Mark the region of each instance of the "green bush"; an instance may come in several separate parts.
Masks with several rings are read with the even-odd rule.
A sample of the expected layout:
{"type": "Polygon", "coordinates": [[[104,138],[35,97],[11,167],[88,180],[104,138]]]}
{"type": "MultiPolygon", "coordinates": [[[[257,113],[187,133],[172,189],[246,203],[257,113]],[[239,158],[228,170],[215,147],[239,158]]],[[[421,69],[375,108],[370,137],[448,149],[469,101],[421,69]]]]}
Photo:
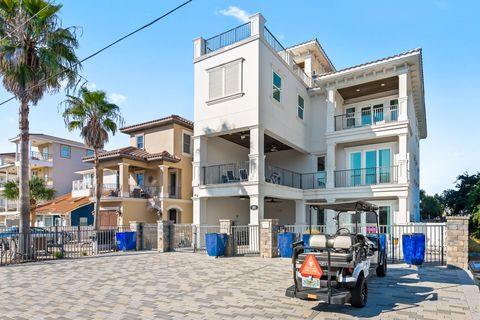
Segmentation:
{"type": "Polygon", "coordinates": [[[55,259],[62,259],[63,257],[63,256],[62,252],[58,251],[55,251],[53,255],[55,259]]]}

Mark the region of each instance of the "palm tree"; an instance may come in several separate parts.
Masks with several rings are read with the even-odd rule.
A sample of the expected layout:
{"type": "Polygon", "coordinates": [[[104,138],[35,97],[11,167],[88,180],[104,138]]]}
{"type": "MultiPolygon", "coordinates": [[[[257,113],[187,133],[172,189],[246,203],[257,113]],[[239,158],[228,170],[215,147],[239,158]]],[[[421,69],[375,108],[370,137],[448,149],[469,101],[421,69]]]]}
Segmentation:
{"type": "Polygon", "coordinates": [[[95,191],[95,201],[94,224],[95,230],[98,230],[98,223],[100,201],[102,190],[101,180],[99,178],[99,151],[101,151],[109,140],[109,133],[115,136],[118,126],[122,126],[124,121],[120,113],[120,109],[117,105],[107,102],[106,93],[102,91],[90,91],[83,86],[79,91],[79,96],[67,95],[67,99],[63,102],[66,107],[63,113],[66,125],[69,131],[76,130],[80,130],[80,135],[84,140],[85,144],[94,149],[94,161],[96,186],[95,191]]]}
{"type": "MultiPolygon", "coordinates": [[[[46,92],[51,93],[58,92],[64,84],[67,88],[72,88],[76,85],[77,73],[80,67],[79,60],[74,52],[78,45],[74,28],[62,28],[58,13],[62,6],[49,3],[44,0],[0,0],[0,75],[3,79],[3,84],[6,90],[12,93],[20,103],[19,112],[20,146],[20,170],[19,174],[20,182],[19,186],[20,200],[20,232],[29,233],[30,194],[29,187],[29,109],[31,105],[36,105],[46,92]]],[[[28,246],[19,245],[21,250],[26,250],[28,246]]]]}
{"type": "MultiPolygon", "coordinates": [[[[46,201],[54,199],[56,191],[53,189],[46,186],[45,180],[42,179],[36,176],[34,176],[29,180],[30,216],[31,225],[33,226],[35,222],[35,214],[38,202],[42,201],[46,201]]],[[[18,200],[20,195],[19,181],[17,180],[15,181],[9,181],[5,183],[3,192],[4,196],[7,200],[18,200]]]]}

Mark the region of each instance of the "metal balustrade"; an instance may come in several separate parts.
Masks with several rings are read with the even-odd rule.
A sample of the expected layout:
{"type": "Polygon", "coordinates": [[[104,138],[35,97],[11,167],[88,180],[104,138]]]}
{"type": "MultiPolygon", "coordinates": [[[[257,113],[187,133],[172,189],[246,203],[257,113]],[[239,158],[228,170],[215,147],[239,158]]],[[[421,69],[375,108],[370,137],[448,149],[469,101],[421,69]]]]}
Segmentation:
{"type": "Polygon", "coordinates": [[[334,172],[335,187],[349,187],[364,186],[381,184],[396,183],[398,182],[398,166],[388,166],[386,167],[377,167],[356,169],[344,170],[339,170],[334,172]]]}
{"type": "Polygon", "coordinates": [[[398,121],[398,105],[391,105],[387,107],[375,107],[367,106],[363,108],[357,108],[362,110],[358,112],[347,112],[347,113],[335,116],[335,131],[345,130],[348,129],[368,126],[394,122],[398,121]]]}
{"type": "Polygon", "coordinates": [[[251,36],[251,29],[250,22],[241,25],[222,33],[211,38],[205,40],[205,49],[207,54],[214,51],[218,50],[222,48],[240,41],[247,38],[251,36]]]}
{"type": "Polygon", "coordinates": [[[248,181],[249,175],[249,161],[242,161],[244,162],[233,163],[227,164],[215,165],[203,167],[202,172],[202,181],[201,179],[203,185],[216,184],[235,183],[248,181]]]}

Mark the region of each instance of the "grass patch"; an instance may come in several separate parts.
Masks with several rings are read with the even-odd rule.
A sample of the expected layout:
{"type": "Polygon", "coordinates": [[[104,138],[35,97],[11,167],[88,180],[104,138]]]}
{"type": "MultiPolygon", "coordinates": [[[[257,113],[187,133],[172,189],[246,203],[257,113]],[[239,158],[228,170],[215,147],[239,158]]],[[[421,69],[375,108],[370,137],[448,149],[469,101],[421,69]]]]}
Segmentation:
{"type": "Polygon", "coordinates": [[[475,239],[472,235],[469,239],[469,252],[471,252],[480,253],[480,239],[476,238],[475,239]]]}

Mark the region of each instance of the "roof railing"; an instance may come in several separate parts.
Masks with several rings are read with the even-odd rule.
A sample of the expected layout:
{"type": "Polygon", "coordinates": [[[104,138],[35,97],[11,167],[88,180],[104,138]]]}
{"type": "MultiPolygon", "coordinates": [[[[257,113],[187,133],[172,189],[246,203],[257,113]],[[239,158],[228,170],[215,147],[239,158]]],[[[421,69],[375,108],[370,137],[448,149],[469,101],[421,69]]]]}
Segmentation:
{"type": "Polygon", "coordinates": [[[245,39],[251,36],[251,29],[250,22],[241,25],[210,38],[205,40],[205,50],[207,54],[211,52],[215,51],[227,46],[245,39]]]}

